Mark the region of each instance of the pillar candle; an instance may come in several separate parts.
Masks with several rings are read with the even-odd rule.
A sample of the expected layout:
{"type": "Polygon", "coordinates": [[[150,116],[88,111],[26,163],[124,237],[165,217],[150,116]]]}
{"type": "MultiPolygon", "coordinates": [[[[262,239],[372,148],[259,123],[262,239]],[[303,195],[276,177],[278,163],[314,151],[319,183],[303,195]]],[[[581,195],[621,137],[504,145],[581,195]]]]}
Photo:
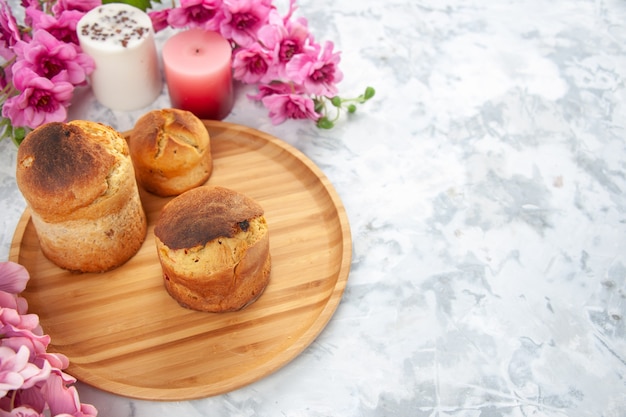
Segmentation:
{"type": "Polygon", "coordinates": [[[148,15],[136,7],[119,3],[111,3],[94,8],[81,18],[77,26],[77,33],[82,50],[95,60],[95,69],[90,77],[91,85],[96,99],[104,105],[115,110],[135,110],[149,105],[160,95],[162,88],[162,81],[151,19],[148,15]]]}
{"type": "Polygon", "coordinates": [[[190,111],[202,119],[221,120],[229,114],[233,105],[233,92],[231,59],[232,49],[228,41],[218,33],[199,29],[191,29],[175,34],[166,41],[162,51],[162,57],[166,80],[172,107],[190,111]]]}

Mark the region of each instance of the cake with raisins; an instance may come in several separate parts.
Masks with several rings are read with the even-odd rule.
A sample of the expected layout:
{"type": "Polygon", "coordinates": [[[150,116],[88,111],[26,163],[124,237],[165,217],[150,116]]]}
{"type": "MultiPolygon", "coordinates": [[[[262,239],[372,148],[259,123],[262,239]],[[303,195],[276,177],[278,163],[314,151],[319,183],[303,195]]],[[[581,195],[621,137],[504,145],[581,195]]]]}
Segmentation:
{"type": "Polygon", "coordinates": [[[268,227],[263,209],[257,202],[243,194],[224,187],[201,186],[185,192],[169,201],[162,210],[156,223],[154,231],[157,251],[163,274],[164,285],[168,292],[178,303],[187,308],[209,312],[223,312],[240,310],[255,301],[265,290],[270,278],[271,262],[268,227]]]}

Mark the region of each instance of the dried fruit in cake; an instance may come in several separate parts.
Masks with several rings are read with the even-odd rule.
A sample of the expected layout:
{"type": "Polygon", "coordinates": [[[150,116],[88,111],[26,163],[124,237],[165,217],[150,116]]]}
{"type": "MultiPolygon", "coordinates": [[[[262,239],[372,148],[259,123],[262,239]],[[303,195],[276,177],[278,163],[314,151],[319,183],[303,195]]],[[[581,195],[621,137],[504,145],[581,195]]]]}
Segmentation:
{"type": "Polygon", "coordinates": [[[187,308],[210,312],[223,312],[240,310],[254,301],[262,294],[270,279],[271,261],[268,226],[261,206],[254,200],[236,191],[222,187],[201,186],[179,195],[166,204],[157,220],[154,232],[158,256],[162,269],[165,288],[174,299],[187,308]]]}

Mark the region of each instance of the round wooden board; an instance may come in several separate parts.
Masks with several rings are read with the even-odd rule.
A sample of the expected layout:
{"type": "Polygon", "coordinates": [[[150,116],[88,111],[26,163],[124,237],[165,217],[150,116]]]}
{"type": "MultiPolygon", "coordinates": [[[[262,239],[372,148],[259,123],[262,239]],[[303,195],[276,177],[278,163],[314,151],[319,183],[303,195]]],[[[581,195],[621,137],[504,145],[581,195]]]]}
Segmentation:
{"type": "Polygon", "coordinates": [[[125,264],[110,272],[99,274],[72,274],[57,267],[42,255],[28,209],[19,221],[10,250],[10,260],[26,266],[31,277],[23,296],[29,301],[29,312],[38,314],[45,333],[52,337],[48,351],[64,353],[71,361],[67,372],[83,382],[109,392],[133,398],[153,400],[187,400],[220,394],[242,387],[279,369],[301,353],[323,330],[338,306],[348,278],[352,252],[350,231],[344,207],[332,186],[316,165],[292,146],[258,130],[224,122],[204,121],[211,136],[214,171],[207,184],[228,187],[250,196],[263,206],[269,227],[272,264],[270,283],[260,298],[241,312],[215,314],[192,311],[179,306],[165,291],[153,237],[154,224],[163,205],[169,200],[141,191],[149,225],[146,240],[137,254],[125,264]]]}

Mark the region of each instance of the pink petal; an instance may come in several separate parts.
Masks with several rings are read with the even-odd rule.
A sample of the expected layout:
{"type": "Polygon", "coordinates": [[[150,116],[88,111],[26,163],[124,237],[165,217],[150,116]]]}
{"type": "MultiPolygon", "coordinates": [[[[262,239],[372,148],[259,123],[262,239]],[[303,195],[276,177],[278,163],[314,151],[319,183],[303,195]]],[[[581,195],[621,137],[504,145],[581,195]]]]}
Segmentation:
{"type": "Polygon", "coordinates": [[[14,294],[18,294],[25,290],[29,278],[29,274],[25,267],[17,263],[8,261],[10,262],[0,262],[0,291],[5,291],[14,294]]]}

